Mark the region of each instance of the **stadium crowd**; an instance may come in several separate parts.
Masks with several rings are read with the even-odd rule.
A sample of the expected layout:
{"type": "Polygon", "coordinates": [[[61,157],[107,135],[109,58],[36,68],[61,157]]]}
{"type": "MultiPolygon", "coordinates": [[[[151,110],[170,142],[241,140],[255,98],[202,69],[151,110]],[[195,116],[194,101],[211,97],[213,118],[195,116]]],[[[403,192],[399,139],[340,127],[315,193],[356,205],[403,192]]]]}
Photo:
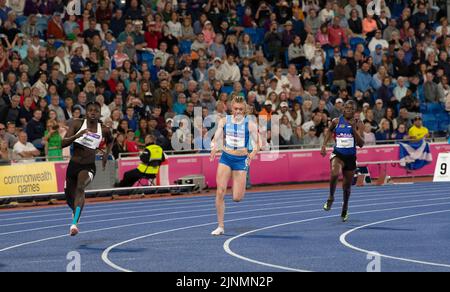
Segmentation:
{"type": "Polygon", "coordinates": [[[116,159],[120,153],[136,152],[144,146],[144,137],[150,132],[165,150],[173,150],[174,141],[200,151],[209,149],[208,138],[217,118],[230,112],[230,100],[236,95],[244,96],[248,104],[248,113],[268,122],[268,141],[270,146],[271,131],[276,131],[282,146],[318,147],[332,119],[339,117],[347,100],[355,100],[358,106],[356,118],[364,120],[366,145],[406,139],[419,140],[433,133],[444,135],[448,132],[450,104],[450,26],[447,19],[445,1],[379,1],[382,6],[367,10],[370,1],[273,0],[269,1],[203,0],[80,0],[73,10],[65,8],[76,2],[59,0],[0,0],[0,160],[23,159],[45,156],[50,160],[60,160],[62,155],[71,155],[61,149],[61,140],[73,120],[84,116],[86,103],[93,101],[100,102],[103,123],[112,129],[115,139],[113,154],[116,159]],[[271,128],[271,122],[275,117],[280,120],[277,129],[271,128]],[[196,111],[206,122],[194,119],[196,111]],[[206,123],[210,115],[217,117],[206,123]]]}

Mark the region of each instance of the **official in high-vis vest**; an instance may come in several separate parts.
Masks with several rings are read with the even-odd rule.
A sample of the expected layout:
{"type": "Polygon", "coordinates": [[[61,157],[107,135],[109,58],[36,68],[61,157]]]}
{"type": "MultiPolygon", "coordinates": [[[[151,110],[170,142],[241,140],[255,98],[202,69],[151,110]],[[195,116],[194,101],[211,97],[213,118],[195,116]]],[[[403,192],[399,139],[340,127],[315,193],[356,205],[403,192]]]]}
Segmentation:
{"type": "Polygon", "coordinates": [[[156,138],[152,135],[147,135],[145,138],[145,143],[146,147],[140,157],[141,162],[137,168],[132,170],[125,173],[123,180],[119,183],[114,186],[119,187],[130,187],[132,186],[141,179],[155,179],[159,171],[161,163],[165,161],[165,156],[163,150],[160,146],[155,144],[156,138]]]}

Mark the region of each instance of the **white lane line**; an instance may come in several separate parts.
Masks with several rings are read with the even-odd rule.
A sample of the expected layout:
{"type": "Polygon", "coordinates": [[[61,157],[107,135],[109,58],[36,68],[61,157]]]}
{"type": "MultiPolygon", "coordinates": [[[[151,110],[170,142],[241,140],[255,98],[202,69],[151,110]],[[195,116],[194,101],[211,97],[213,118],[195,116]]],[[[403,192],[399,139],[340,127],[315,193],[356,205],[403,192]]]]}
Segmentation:
{"type": "MultiPolygon", "coordinates": [[[[139,216],[123,217],[111,219],[100,220],[84,222],[80,223],[80,227],[89,224],[93,224],[117,221],[132,219],[136,219],[152,217],[159,216],[170,215],[203,211],[209,211],[213,212],[216,210],[213,208],[205,209],[202,205],[202,209],[194,210],[182,211],[145,215],[139,216]]],[[[295,203],[318,202],[323,201],[320,199],[313,199],[309,200],[287,201],[286,202],[272,203],[253,205],[251,210],[247,210],[250,212],[264,210],[268,209],[253,209],[253,207],[272,206],[271,210],[272,209],[281,209],[279,208],[273,208],[274,205],[282,205],[295,203]]],[[[19,230],[0,233],[0,236],[34,231],[38,231],[52,229],[62,227],[68,227],[68,224],[62,224],[58,225],[48,226],[43,227],[27,229],[23,229],[19,230]]],[[[384,198],[385,195],[381,195],[377,196],[371,196],[371,199],[353,200],[352,203],[359,202],[364,202],[377,201],[384,198]],[[378,197],[383,196],[382,198],[372,198],[374,197],[378,197]]],[[[445,200],[450,197],[443,197],[440,195],[431,195],[427,197],[437,196],[440,198],[430,199],[424,201],[445,200]]],[[[308,207],[315,206],[318,204],[307,204],[305,205],[301,205],[291,206],[285,208],[300,207],[308,207]]],[[[242,209],[246,210],[246,208],[242,208],[242,205],[236,205],[226,208],[229,209],[242,209]]],[[[393,196],[388,199],[399,199],[405,196],[393,196]]],[[[411,196],[408,197],[411,198],[419,197],[422,198],[423,194],[419,195],[411,196]]],[[[414,200],[412,201],[410,200],[409,203],[416,202],[422,202],[425,200],[414,200]]],[[[19,222],[15,224],[6,225],[6,226],[21,225],[19,222]]],[[[39,223],[46,222],[47,221],[38,221],[34,223],[39,223]]],[[[49,222],[53,222],[55,220],[48,220],[49,222]]],[[[234,214],[237,212],[227,213],[230,214],[234,214]]],[[[211,205],[205,205],[205,207],[209,207],[211,205]]],[[[135,212],[125,213],[126,214],[130,214],[135,212]]],[[[92,217],[93,216],[88,216],[84,218],[92,217]]]]}
{"type": "MultiPolygon", "coordinates": [[[[173,219],[169,219],[129,224],[115,226],[97,229],[82,232],[79,234],[86,234],[98,232],[124,228],[128,227],[132,227],[151,224],[158,223],[163,223],[173,221],[191,219],[208,217],[215,216],[215,214],[210,214],[206,215],[192,216],[185,217],[181,217],[173,219]]],[[[65,233],[64,235],[54,236],[32,241],[28,241],[1,249],[0,248],[0,252],[4,252],[21,247],[31,245],[42,242],[68,237],[65,233]]],[[[229,222],[240,221],[248,219],[252,219],[272,217],[305,213],[321,212],[324,210],[318,209],[313,210],[308,210],[292,212],[281,213],[268,215],[258,216],[249,217],[241,219],[233,219],[226,221],[229,222]]],[[[405,201],[397,201],[399,202],[381,203],[376,204],[356,205],[352,206],[352,208],[365,207],[381,205],[392,204],[405,203],[405,201]]],[[[232,212],[227,214],[245,213],[252,212],[250,211],[241,211],[237,212],[232,212]]],[[[426,206],[430,206],[450,204],[450,203],[441,203],[437,204],[425,205],[426,206]]],[[[404,207],[398,209],[410,208],[414,208],[415,206],[410,207],[404,207]]]]}
{"type": "MultiPolygon", "coordinates": [[[[109,259],[109,255],[113,249],[128,243],[142,239],[165,233],[169,233],[171,232],[190,229],[198,227],[202,227],[210,225],[214,225],[218,222],[211,222],[205,224],[197,225],[193,225],[175,229],[168,230],[137,237],[124,241],[120,242],[109,247],[102,253],[102,260],[109,266],[114,269],[121,271],[132,271],[119,266],[114,263],[109,259]]],[[[359,212],[352,212],[352,214],[361,214],[381,212],[401,210],[408,209],[428,207],[445,205],[449,205],[450,202],[443,203],[422,205],[402,207],[385,209],[365,211],[359,212]]],[[[245,220],[265,218],[288,215],[297,214],[300,212],[291,212],[289,213],[275,214],[236,219],[227,220],[224,222],[233,222],[245,220]]],[[[318,217],[276,225],[274,226],[282,226],[291,224],[295,224],[329,218],[338,217],[338,215],[330,215],[328,216],[324,216],[318,217]]],[[[272,265],[272,268],[276,266],[285,270],[291,271],[296,268],[288,267],[284,267],[256,261],[257,263],[264,265],[272,265]]],[[[255,261],[241,256],[240,260],[255,261]]],[[[232,256],[236,256],[236,253],[233,253],[232,256]]],[[[351,208],[357,207],[356,205],[351,208]]],[[[228,241],[228,244],[232,241],[228,241]]]]}
{"type": "MultiPolygon", "coordinates": [[[[41,223],[49,222],[53,222],[57,220],[63,221],[67,220],[68,212],[66,212],[42,216],[34,216],[14,218],[2,219],[0,222],[5,221],[19,220],[28,219],[48,217],[52,217],[62,215],[66,215],[60,218],[59,217],[45,220],[33,221],[18,222],[9,224],[0,225],[0,227],[41,223]]],[[[167,208],[153,208],[149,209],[148,207],[155,207],[153,206],[141,206],[131,210],[142,209],[144,210],[140,211],[135,211],[134,213],[153,211],[160,211],[170,209],[170,210],[177,209],[188,208],[201,202],[208,203],[215,199],[211,197],[206,200],[200,200],[196,203],[182,204],[181,202],[178,207],[174,207],[173,208],[174,204],[167,205],[167,208]]],[[[271,195],[277,195],[272,198],[246,198],[242,203],[242,205],[250,205],[255,202],[260,202],[279,201],[281,197],[288,199],[294,197],[298,197],[297,193],[291,193],[283,195],[280,195],[276,193],[272,193],[271,195]]],[[[106,211],[106,210],[90,212],[88,208],[83,214],[83,219],[90,218],[96,218],[104,216],[110,216],[128,214],[132,214],[132,211],[126,212],[120,212],[105,214],[85,216],[88,214],[97,213],[106,211]]],[[[380,194],[380,190],[375,190],[372,192],[365,192],[361,194],[355,192],[352,196],[357,196],[362,195],[366,196],[371,193],[371,197],[380,194]]],[[[316,197],[318,194],[322,194],[323,190],[317,190],[318,193],[312,192],[309,193],[308,196],[303,195],[302,198],[316,197]]],[[[426,193],[442,192],[442,189],[427,189],[426,193]]],[[[114,209],[113,207],[110,211],[116,211],[121,208],[114,209]]],[[[401,195],[407,197],[404,194],[408,194],[408,192],[401,195]]],[[[231,199],[228,196],[227,199],[231,199]]]]}
{"type": "MultiPolygon", "coordinates": [[[[351,234],[357,231],[368,227],[385,223],[390,222],[413,218],[432,215],[437,214],[446,213],[450,212],[450,208],[449,210],[445,210],[433,212],[420,213],[407,216],[405,216],[384,220],[375,222],[360,226],[356,228],[350,230],[340,235],[340,242],[346,247],[356,251],[368,254],[370,251],[357,247],[353,245],[348,242],[347,237],[351,234]]],[[[418,260],[400,257],[390,256],[391,255],[382,254],[377,251],[378,254],[382,257],[400,261],[408,262],[418,264],[434,266],[441,267],[450,268],[450,264],[444,264],[432,262],[418,260]]]]}
{"type": "MultiPolygon", "coordinates": [[[[156,198],[152,199],[142,199],[142,201],[138,201],[128,202],[124,200],[108,203],[103,202],[86,204],[91,212],[95,211],[99,212],[104,211],[131,208],[147,207],[147,205],[158,206],[185,205],[189,205],[194,204],[204,199],[206,200],[215,197],[215,193],[211,193],[210,195],[189,197],[188,198],[184,197],[165,199],[160,199],[156,198]],[[117,207],[116,205],[120,205],[122,207],[117,207]]],[[[276,194],[280,195],[291,194],[295,194],[299,196],[303,196],[306,193],[323,191],[327,189],[301,189],[297,190],[287,190],[263,192],[247,193],[246,197],[253,199],[272,195],[276,194]]],[[[11,210],[0,210],[0,219],[9,219],[12,218],[8,216],[34,214],[54,214],[56,209],[56,211],[67,208],[67,206],[62,206],[58,207],[49,207],[43,210],[9,211],[11,210]]],[[[227,193],[227,198],[231,195],[227,193]]],[[[17,218],[23,218],[22,216],[17,218]]]]}
{"type": "MultiPolygon", "coordinates": [[[[37,221],[35,220],[0,225],[0,227],[19,225],[32,224],[36,223],[53,222],[56,220],[67,220],[68,211],[65,212],[42,216],[31,216],[25,217],[11,218],[0,220],[0,222],[29,219],[37,218],[52,217],[62,215],[66,215],[60,218],[58,217],[50,219],[37,221]]],[[[271,195],[277,195],[270,198],[246,198],[242,203],[242,205],[250,205],[256,202],[261,202],[280,201],[280,199],[289,199],[293,197],[299,197],[304,198],[317,197],[318,194],[322,194],[322,190],[320,193],[316,193],[312,192],[307,195],[309,196],[298,196],[297,193],[287,194],[281,195],[274,193],[271,195]]],[[[177,209],[190,208],[191,206],[195,206],[201,203],[209,203],[215,199],[211,197],[206,200],[199,200],[195,203],[183,204],[182,203],[175,205],[175,204],[155,206],[158,207],[162,206],[166,208],[153,208],[153,205],[149,206],[142,206],[130,209],[132,210],[141,209],[144,210],[140,212],[156,211],[177,209]]],[[[132,213],[131,211],[127,212],[112,213],[106,214],[94,215],[86,216],[87,214],[98,213],[103,212],[107,210],[95,211],[91,211],[87,210],[83,212],[83,218],[93,218],[105,216],[117,215],[124,214],[128,214],[132,213]]],[[[364,195],[373,194],[379,194],[379,191],[371,193],[366,192],[364,195]]],[[[108,210],[115,211],[122,209],[120,208],[113,208],[108,210]]],[[[231,201],[231,197],[226,197],[227,202],[231,201]]],[[[358,196],[358,194],[354,194],[354,196],[358,196]]]]}
{"type": "MultiPolygon", "coordinates": [[[[150,205],[155,207],[185,205],[194,205],[201,201],[206,202],[215,197],[213,193],[211,196],[173,199],[165,199],[157,200],[147,199],[143,202],[123,202],[87,204],[85,213],[95,213],[114,210],[123,210],[143,207],[146,208],[150,205]],[[118,208],[115,204],[120,205],[118,208]]],[[[4,211],[4,213],[0,212],[0,221],[5,220],[24,219],[45,217],[57,215],[66,215],[67,211],[59,212],[54,212],[63,209],[67,209],[67,207],[58,207],[44,210],[16,211],[4,211]],[[37,216],[15,217],[7,217],[10,215],[26,215],[28,214],[50,214],[47,216],[37,216]]],[[[292,195],[299,196],[303,196],[318,192],[319,193],[325,192],[327,195],[328,189],[308,189],[306,190],[294,190],[282,191],[266,192],[248,193],[246,196],[246,201],[253,201],[263,197],[276,195],[279,196],[292,195]]],[[[353,195],[376,193],[388,191],[393,186],[379,186],[377,187],[364,187],[364,189],[358,188],[353,189],[353,195]]],[[[441,186],[436,188],[427,188],[427,190],[444,191],[441,186]]],[[[410,188],[402,188],[403,191],[410,188]]],[[[338,194],[342,191],[338,188],[338,194]]],[[[416,185],[413,189],[417,189],[416,185]]]]}
{"type": "MultiPolygon", "coordinates": [[[[200,203],[205,203],[210,202],[216,198],[211,196],[203,199],[203,197],[196,201],[190,202],[182,202],[166,204],[151,204],[150,200],[149,203],[145,205],[134,207],[122,207],[110,208],[98,210],[91,210],[90,207],[86,206],[86,210],[82,214],[94,214],[101,213],[109,211],[126,210],[137,210],[142,209],[147,210],[154,207],[167,207],[164,209],[172,209],[173,206],[181,206],[186,208],[197,205],[200,203]]],[[[28,219],[40,218],[51,217],[68,214],[68,209],[69,208],[65,207],[66,211],[61,212],[57,212],[45,215],[37,215],[21,217],[16,217],[1,219],[0,222],[28,219]]],[[[301,195],[297,195],[299,194],[294,192],[292,193],[282,193],[281,195],[277,193],[271,193],[272,196],[277,194],[277,198],[306,197],[311,197],[316,193],[312,192],[307,195],[309,196],[301,195]]],[[[256,198],[248,197],[245,202],[273,201],[277,199],[269,199],[260,197],[256,198]]],[[[231,202],[231,197],[226,195],[226,200],[231,202]]],[[[161,209],[150,209],[151,210],[163,210],[161,209]]]]}

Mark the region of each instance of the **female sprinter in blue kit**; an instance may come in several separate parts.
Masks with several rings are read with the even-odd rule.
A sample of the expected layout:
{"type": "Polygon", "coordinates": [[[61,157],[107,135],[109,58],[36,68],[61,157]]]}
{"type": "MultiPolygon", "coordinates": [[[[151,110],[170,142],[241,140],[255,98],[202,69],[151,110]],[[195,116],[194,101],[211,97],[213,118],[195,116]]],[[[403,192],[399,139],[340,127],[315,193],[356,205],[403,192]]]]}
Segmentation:
{"type": "Polygon", "coordinates": [[[211,152],[211,161],[213,161],[221,146],[224,145],[217,172],[217,186],[216,203],[218,223],[218,227],[210,234],[217,236],[224,234],[224,221],[225,205],[224,198],[230,178],[233,178],[233,200],[237,202],[241,201],[245,195],[246,187],[247,172],[251,161],[254,159],[260,148],[259,141],[258,128],[256,122],[251,120],[246,114],[247,106],[245,99],[240,96],[236,96],[232,102],[232,115],[228,115],[220,120],[213,140],[211,152]]]}

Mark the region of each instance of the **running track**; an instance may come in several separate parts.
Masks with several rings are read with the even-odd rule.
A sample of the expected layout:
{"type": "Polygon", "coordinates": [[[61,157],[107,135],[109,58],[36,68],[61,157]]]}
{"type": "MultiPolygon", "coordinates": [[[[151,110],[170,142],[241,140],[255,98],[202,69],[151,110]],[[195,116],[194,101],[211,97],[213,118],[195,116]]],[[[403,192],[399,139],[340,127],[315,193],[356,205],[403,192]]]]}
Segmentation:
{"type": "Polygon", "coordinates": [[[70,220],[70,213],[67,207],[21,211],[0,211],[0,271],[65,271],[69,262],[66,257],[69,252],[76,251],[81,255],[81,271],[165,271],[188,272],[260,272],[297,271],[366,271],[368,263],[367,253],[373,251],[381,253],[381,271],[450,271],[450,184],[421,183],[412,185],[354,188],[350,207],[350,220],[346,223],[340,222],[340,208],[342,200],[342,191],[338,192],[334,208],[329,214],[321,209],[327,194],[327,190],[303,190],[257,193],[248,194],[242,203],[233,203],[227,195],[226,224],[226,235],[218,238],[208,235],[216,226],[214,196],[93,204],[86,207],[80,225],[81,234],[74,238],[67,236],[70,220]]]}

